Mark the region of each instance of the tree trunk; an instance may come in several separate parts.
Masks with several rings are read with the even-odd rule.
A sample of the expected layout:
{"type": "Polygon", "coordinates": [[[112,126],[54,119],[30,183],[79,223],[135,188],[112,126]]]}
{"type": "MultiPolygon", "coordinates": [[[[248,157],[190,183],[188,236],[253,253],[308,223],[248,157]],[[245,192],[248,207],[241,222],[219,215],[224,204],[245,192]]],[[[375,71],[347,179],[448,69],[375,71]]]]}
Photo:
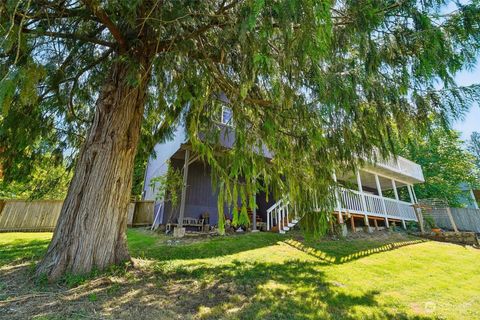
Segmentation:
{"type": "Polygon", "coordinates": [[[135,66],[126,62],[114,62],[96,103],[95,116],[86,141],[80,152],[74,176],[72,180],[57,223],[52,240],[45,256],[38,266],[36,275],[46,275],[50,281],[56,280],[67,272],[78,274],[87,273],[95,269],[101,270],[112,264],[116,264],[130,259],[126,244],[127,209],[130,199],[134,158],[139,139],[149,73],[148,61],[143,61],[135,66]],[[135,85],[127,83],[133,74],[140,80],[135,85]]]}

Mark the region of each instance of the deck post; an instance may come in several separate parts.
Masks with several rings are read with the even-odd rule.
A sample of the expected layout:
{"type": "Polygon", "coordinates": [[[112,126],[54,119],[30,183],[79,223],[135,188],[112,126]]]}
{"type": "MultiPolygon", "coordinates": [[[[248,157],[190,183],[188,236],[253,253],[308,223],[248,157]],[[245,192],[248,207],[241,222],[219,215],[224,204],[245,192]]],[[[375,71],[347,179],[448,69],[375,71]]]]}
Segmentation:
{"type": "Polygon", "coordinates": [[[337,185],[336,187],[337,182],[337,178],[335,172],[333,172],[332,175],[333,179],[335,183],[334,191],[336,200],[337,209],[339,214],[338,216],[338,220],[339,224],[343,224],[344,223],[342,214],[341,209],[341,205],[340,198],[338,192],[337,185]]]}
{"type": "Polygon", "coordinates": [[[398,201],[399,202],[400,201],[399,197],[396,183],[394,179],[391,179],[393,191],[394,191],[395,198],[397,202],[396,201],[396,205],[398,213],[401,216],[398,218],[402,219],[401,214],[402,216],[398,201]]]}
{"type": "Polygon", "coordinates": [[[383,196],[383,192],[382,191],[380,182],[379,177],[376,173],[375,175],[375,179],[377,188],[378,195],[382,198],[382,207],[384,212],[385,218],[385,224],[388,229],[389,226],[389,222],[388,222],[386,205],[385,200],[383,196]]]}
{"type": "Polygon", "coordinates": [[[266,226],[267,231],[270,231],[270,220],[271,212],[267,212],[267,228],[266,226]]]}
{"type": "Polygon", "coordinates": [[[391,179],[392,187],[394,192],[395,198],[398,202],[399,198],[399,197],[397,189],[396,183],[394,179],[391,179]]]}
{"type": "Polygon", "coordinates": [[[372,232],[369,222],[368,216],[367,213],[367,207],[364,192],[363,194],[363,190],[361,178],[359,170],[356,170],[357,183],[358,185],[358,190],[361,196],[361,200],[364,213],[364,221],[367,228],[367,232],[370,233],[372,232]]]}
{"type": "Polygon", "coordinates": [[[189,161],[190,155],[190,150],[186,149],[185,152],[185,160],[183,170],[183,180],[181,197],[181,201],[180,205],[178,223],[177,228],[178,230],[176,234],[174,229],[174,235],[178,237],[183,237],[185,233],[185,230],[183,226],[183,221],[185,212],[186,192],[188,176],[189,161]]]}
{"type": "MultiPolygon", "coordinates": [[[[252,222],[252,232],[254,232],[258,231],[257,228],[257,224],[256,219],[257,213],[256,192],[254,192],[253,196],[253,200],[252,217],[253,221],[252,222]]],[[[253,184],[255,187],[255,177],[253,180],[253,184]]]]}
{"type": "Polygon", "coordinates": [[[340,233],[342,237],[346,237],[348,234],[347,226],[346,223],[342,223],[341,225],[340,223],[340,233]]]}
{"type": "Polygon", "coordinates": [[[415,203],[415,199],[414,199],[412,191],[412,187],[411,185],[407,185],[407,187],[410,199],[410,201],[413,205],[415,203]]]}
{"type": "Polygon", "coordinates": [[[415,189],[414,191],[414,187],[415,186],[411,185],[411,189],[412,193],[415,203],[418,203],[418,200],[416,196],[415,189]]]}

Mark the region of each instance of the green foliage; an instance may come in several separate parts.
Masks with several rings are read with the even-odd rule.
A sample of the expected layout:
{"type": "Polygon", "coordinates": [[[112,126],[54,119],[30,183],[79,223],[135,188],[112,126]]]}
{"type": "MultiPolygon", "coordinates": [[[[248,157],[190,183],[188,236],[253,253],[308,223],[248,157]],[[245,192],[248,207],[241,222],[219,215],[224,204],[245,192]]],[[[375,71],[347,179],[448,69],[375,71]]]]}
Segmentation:
{"type": "Polygon", "coordinates": [[[0,199],[64,199],[68,189],[68,185],[71,179],[72,175],[71,171],[66,169],[65,165],[52,162],[52,158],[47,155],[39,160],[27,177],[12,181],[0,178],[0,199]]]}
{"type": "Polygon", "coordinates": [[[425,183],[415,185],[415,191],[418,199],[434,198],[447,200],[450,206],[456,207],[461,206],[461,202],[464,192],[460,186],[464,183],[474,188],[479,182],[479,171],[477,167],[476,169],[473,155],[464,149],[463,141],[461,140],[458,132],[441,128],[437,128],[430,134],[422,138],[416,138],[405,148],[405,155],[409,158],[422,166],[425,179],[425,183]]]}
{"type": "Polygon", "coordinates": [[[473,132],[471,135],[470,140],[468,143],[468,149],[472,154],[475,158],[475,162],[478,169],[480,172],[480,132],[473,132]]]}
{"type": "Polygon", "coordinates": [[[419,230],[418,222],[414,221],[407,221],[406,224],[406,228],[408,232],[418,232],[419,230]]]}
{"type": "MultiPolygon", "coordinates": [[[[46,4],[34,1],[12,0],[0,4],[0,100],[3,108],[0,131],[0,145],[6,180],[22,180],[30,171],[46,153],[60,156],[69,149],[68,167],[74,167],[74,160],[93,118],[95,103],[114,64],[120,61],[130,67],[127,79],[131,85],[139,84],[139,73],[149,77],[141,140],[135,162],[133,195],[141,192],[141,173],[155,143],[169,138],[178,123],[183,121],[194,152],[211,166],[219,196],[219,212],[226,206],[237,207],[238,195],[243,198],[242,208],[253,202],[251,195],[260,190],[272,191],[277,200],[284,197],[307,210],[315,195],[322,212],[313,214],[306,228],[314,232],[322,231],[310,224],[324,221],[333,204],[329,196],[333,169],[350,170],[361,164],[358,156],[368,156],[378,147],[383,157],[396,152],[395,145],[405,143],[406,136],[427,132],[434,118],[446,123],[459,115],[479,97],[479,86],[458,87],[453,80],[456,73],[476,62],[480,40],[480,8],[477,0],[464,3],[437,1],[351,1],[347,2],[287,0],[211,1],[163,1],[161,5],[143,1],[76,2],[72,1],[51,1],[46,4]],[[232,111],[235,127],[230,129],[236,138],[232,151],[221,152],[220,141],[227,129],[216,122],[218,112],[226,103],[232,111]],[[269,162],[259,151],[267,148],[275,157],[269,162]],[[149,68],[139,69],[146,60],[149,68]]],[[[237,220],[245,220],[245,214],[239,213],[237,220]]]]}
{"type": "Polygon", "coordinates": [[[180,192],[181,192],[183,183],[183,178],[182,174],[180,170],[175,169],[169,162],[167,172],[163,175],[155,177],[150,180],[150,186],[155,194],[156,200],[167,201],[171,203],[172,207],[176,207],[178,205],[180,192]]]}
{"type": "Polygon", "coordinates": [[[424,214],[424,220],[427,227],[431,229],[437,228],[436,222],[432,216],[428,214],[424,214]]]}

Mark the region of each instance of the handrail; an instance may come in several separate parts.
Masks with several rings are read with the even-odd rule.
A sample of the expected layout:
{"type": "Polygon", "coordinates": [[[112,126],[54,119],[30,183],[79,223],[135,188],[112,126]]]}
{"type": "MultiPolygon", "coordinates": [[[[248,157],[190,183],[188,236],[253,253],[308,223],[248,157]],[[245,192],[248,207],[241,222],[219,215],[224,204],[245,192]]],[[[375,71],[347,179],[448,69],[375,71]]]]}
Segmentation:
{"type": "Polygon", "coordinates": [[[385,217],[399,218],[403,220],[417,220],[416,215],[411,203],[403,201],[366,193],[362,193],[358,191],[344,188],[339,188],[340,200],[341,206],[340,210],[344,211],[348,211],[353,213],[366,214],[385,217]],[[364,197],[365,201],[365,206],[362,202],[361,197],[364,197]]]}
{"type": "Polygon", "coordinates": [[[272,206],[267,209],[267,213],[268,213],[272,212],[275,208],[279,206],[283,200],[283,199],[278,200],[280,201],[274,202],[276,203],[272,205],[272,206]]]}
{"type": "Polygon", "coordinates": [[[375,149],[372,158],[368,157],[363,157],[366,161],[371,163],[373,165],[377,165],[396,172],[413,177],[419,180],[424,181],[424,177],[422,169],[420,165],[408,159],[401,156],[392,156],[385,159],[379,153],[378,149],[375,149]]]}
{"type": "MultiPolygon", "coordinates": [[[[362,192],[365,197],[371,197],[388,201],[397,202],[403,204],[411,205],[411,203],[405,201],[399,200],[394,199],[386,197],[382,197],[378,195],[362,192]]],[[[360,195],[362,195],[362,193],[356,190],[344,188],[339,188],[340,190],[344,190],[348,192],[354,193],[360,195]]]]}
{"type": "MultiPolygon", "coordinates": [[[[346,188],[338,187],[338,193],[340,208],[335,208],[340,211],[354,213],[364,215],[376,216],[395,219],[416,221],[417,219],[412,203],[380,196],[346,188]]],[[[283,232],[289,228],[285,227],[290,224],[289,217],[289,209],[290,202],[284,198],[278,201],[267,209],[267,230],[271,230],[273,226],[278,226],[278,231],[283,232]]],[[[314,202],[312,208],[316,207],[314,202]]]]}
{"type": "Polygon", "coordinates": [[[280,232],[284,231],[286,225],[287,225],[291,222],[289,218],[289,209],[290,201],[286,200],[284,197],[267,209],[267,230],[271,230],[274,225],[278,225],[278,231],[280,232]]]}

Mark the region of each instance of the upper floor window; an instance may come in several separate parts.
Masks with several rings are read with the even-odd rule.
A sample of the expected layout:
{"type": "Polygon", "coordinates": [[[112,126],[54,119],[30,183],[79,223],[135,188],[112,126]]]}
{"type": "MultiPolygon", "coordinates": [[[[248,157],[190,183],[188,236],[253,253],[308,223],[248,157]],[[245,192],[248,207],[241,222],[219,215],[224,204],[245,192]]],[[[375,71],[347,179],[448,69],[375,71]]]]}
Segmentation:
{"type": "Polygon", "coordinates": [[[222,106],[220,121],[223,124],[232,126],[233,124],[233,117],[232,110],[229,108],[225,106],[222,106]]]}

